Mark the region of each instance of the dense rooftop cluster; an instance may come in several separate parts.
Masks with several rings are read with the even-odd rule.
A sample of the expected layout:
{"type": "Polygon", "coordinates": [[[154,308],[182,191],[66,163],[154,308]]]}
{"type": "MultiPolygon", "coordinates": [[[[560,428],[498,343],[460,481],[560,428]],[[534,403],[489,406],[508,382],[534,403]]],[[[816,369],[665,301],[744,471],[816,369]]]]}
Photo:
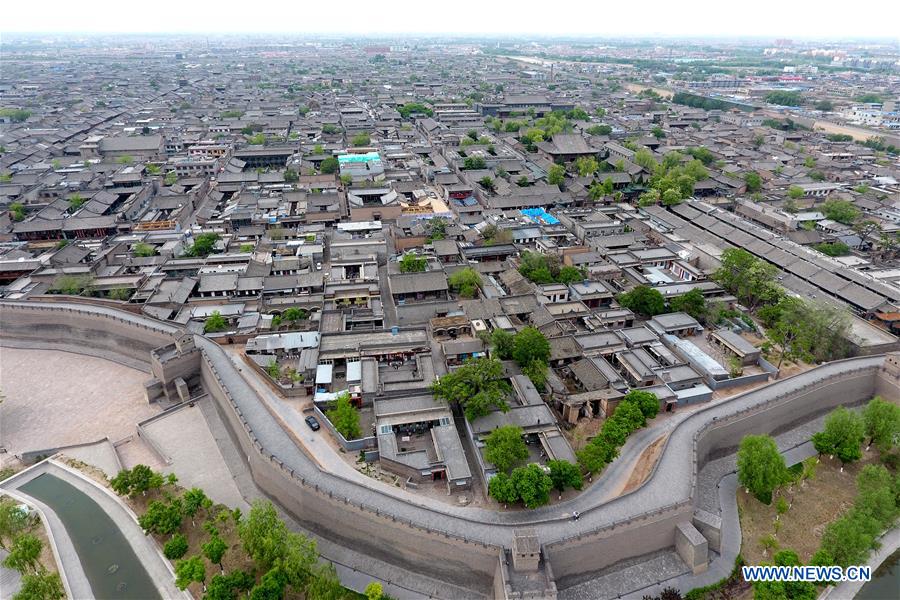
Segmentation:
{"type": "Polygon", "coordinates": [[[0,119],[0,296],[12,299],[78,295],[176,323],[242,349],[287,395],[308,395],[348,449],[377,448],[383,467],[411,480],[442,478],[456,490],[504,471],[487,459],[492,431],[512,426],[529,448],[523,463],[578,463],[588,472],[606,465],[569,430],[598,417],[610,417],[631,389],[652,393],[663,411],[711,399],[716,389],[766,381],[785,360],[817,361],[896,348],[900,306],[897,98],[900,80],[880,58],[826,54],[780,42],[742,62],[686,47],[681,67],[654,52],[640,60],[628,44],[602,53],[562,44],[490,46],[415,42],[207,43],[172,38],[151,46],[14,44],[5,48],[0,119]],[[827,352],[812,347],[825,330],[835,337],[827,352]],[[467,461],[461,436],[482,452],[467,461]],[[467,421],[458,419],[443,400],[462,405],[467,421]]]}

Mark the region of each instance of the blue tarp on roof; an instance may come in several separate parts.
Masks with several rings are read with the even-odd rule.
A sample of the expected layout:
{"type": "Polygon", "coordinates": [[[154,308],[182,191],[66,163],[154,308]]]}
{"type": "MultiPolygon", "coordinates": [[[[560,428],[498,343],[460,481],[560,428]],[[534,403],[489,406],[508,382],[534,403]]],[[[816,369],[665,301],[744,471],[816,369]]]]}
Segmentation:
{"type": "Polygon", "coordinates": [[[536,208],[522,209],[521,212],[535,222],[541,224],[541,223],[553,225],[561,223],[560,221],[549,213],[543,208],[536,208]]]}

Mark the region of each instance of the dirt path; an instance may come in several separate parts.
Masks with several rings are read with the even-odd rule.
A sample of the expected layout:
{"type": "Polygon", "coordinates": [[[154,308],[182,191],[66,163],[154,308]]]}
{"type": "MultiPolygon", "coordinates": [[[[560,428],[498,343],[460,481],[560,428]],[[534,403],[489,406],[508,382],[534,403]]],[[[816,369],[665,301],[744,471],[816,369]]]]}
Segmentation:
{"type": "Polygon", "coordinates": [[[656,439],[644,449],[633,467],[630,475],[623,485],[611,495],[611,499],[628,493],[636,489],[645,482],[653,471],[667,440],[669,434],[665,434],[656,439]]]}

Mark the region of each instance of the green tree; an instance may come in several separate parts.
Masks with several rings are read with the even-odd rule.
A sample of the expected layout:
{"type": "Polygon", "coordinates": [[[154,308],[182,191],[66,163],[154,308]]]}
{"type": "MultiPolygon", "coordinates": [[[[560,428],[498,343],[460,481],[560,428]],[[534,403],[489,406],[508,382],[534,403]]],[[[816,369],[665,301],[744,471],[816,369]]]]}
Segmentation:
{"type": "Polygon", "coordinates": [[[577,466],[565,460],[550,460],[545,464],[549,470],[549,475],[555,489],[561,493],[568,487],[578,490],[582,489],[583,481],[581,473],[577,466]]]}
{"type": "Polygon", "coordinates": [[[646,419],[652,419],[658,414],[660,407],[659,398],[651,392],[644,391],[635,389],[628,392],[621,401],[624,404],[631,403],[638,407],[641,412],[646,419]]]}
{"type": "Polygon", "coordinates": [[[514,335],[505,330],[501,329],[495,329],[491,335],[491,342],[497,357],[502,360],[508,360],[512,358],[514,335]]]}
{"type": "Polygon", "coordinates": [[[20,202],[14,202],[9,205],[9,212],[11,213],[11,217],[13,221],[19,222],[23,220],[27,214],[24,205],[20,202]]]}
{"type": "Polygon", "coordinates": [[[539,360],[533,360],[522,367],[522,372],[534,385],[538,391],[543,392],[547,389],[546,388],[548,365],[546,363],[539,360]]]}
{"type": "Polygon", "coordinates": [[[548,184],[558,186],[563,184],[565,180],[565,169],[562,165],[558,165],[554,164],[549,168],[547,175],[547,180],[548,184]]]}
{"type": "Polygon", "coordinates": [[[900,406],[884,400],[877,396],[868,403],[863,412],[863,417],[865,428],[865,434],[871,439],[870,443],[875,444],[879,451],[883,453],[891,449],[900,437],[900,406]]]}
{"type": "Polygon", "coordinates": [[[585,279],[585,274],[580,270],[573,266],[567,265],[561,267],[558,274],[555,279],[559,283],[568,284],[581,281],[585,279]]]}
{"type": "Polygon", "coordinates": [[[368,584],[364,590],[364,594],[367,600],[380,600],[384,597],[383,588],[381,583],[373,581],[368,584]]]}
{"type": "Polygon", "coordinates": [[[59,573],[49,573],[43,569],[36,573],[30,573],[22,575],[20,590],[12,596],[12,600],[61,600],[67,597],[59,573]]]}
{"type": "Polygon", "coordinates": [[[401,272],[406,273],[424,272],[427,267],[427,258],[424,256],[420,256],[414,253],[410,252],[405,254],[404,254],[398,262],[401,272]]]}
{"type": "Polygon", "coordinates": [[[498,472],[508,472],[515,466],[525,460],[528,456],[528,450],[523,438],[525,432],[519,427],[511,425],[496,427],[485,439],[485,459],[496,467],[498,472]]]}
{"type": "Polygon", "coordinates": [[[695,288],[686,293],[672,298],[669,302],[671,310],[675,312],[679,311],[684,312],[697,319],[701,318],[707,311],[706,301],[701,289],[695,288]]]}
{"type": "Polygon", "coordinates": [[[651,131],[651,133],[654,137],[658,139],[662,139],[666,137],[665,131],[659,126],[654,126],[651,131]]]}
{"type": "Polygon", "coordinates": [[[204,333],[213,333],[223,331],[229,328],[227,322],[218,310],[216,310],[204,321],[204,333]]]}
{"type": "Polygon", "coordinates": [[[153,246],[147,243],[139,242],[132,247],[132,251],[135,256],[140,257],[149,257],[154,256],[158,254],[157,249],[153,246]]]}
{"type": "Polygon", "coordinates": [[[548,340],[540,331],[533,327],[527,327],[518,332],[514,337],[512,355],[513,359],[521,366],[525,366],[536,360],[546,364],[549,362],[550,354],[550,345],[548,340]]]}
{"type": "Polygon", "coordinates": [[[10,547],[9,553],[2,563],[5,567],[16,570],[23,574],[36,572],[39,565],[39,560],[43,545],[40,539],[29,533],[24,533],[15,538],[10,547]]]}
{"type": "Polygon", "coordinates": [[[612,131],[612,127],[604,124],[590,126],[585,130],[588,134],[594,136],[609,135],[612,131]]]}
{"type": "Polygon", "coordinates": [[[239,248],[239,252],[244,253],[250,253],[254,251],[256,246],[252,243],[242,243],[239,248]]]}
{"type": "Polygon", "coordinates": [[[463,170],[478,170],[486,168],[486,163],[485,159],[480,156],[469,156],[464,159],[463,166],[463,170]]]}
{"type": "Polygon", "coordinates": [[[81,295],[88,291],[92,285],[93,279],[87,275],[63,275],[55,280],[50,290],[51,292],[70,295],[81,295]]]}
{"type": "Polygon", "coordinates": [[[766,435],[749,435],[742,438],[737,457],[738,478],[741,484],[762,501],[768,504],[771,500],[771,493],[787,479],[787,471],[784,461],[773,439],[766,435]]]}
{"type": "Polygon", "coordinates": [[[173,498],[170,502],[166,503],[158,500],[151,501],[145,513],[139,517],[138,521],[145,533],[153,533],[161,535],[169,535],[173,534],[180,528],[183,518],[183,508],[181,498],[173,498]]]}
{"type": "Polygon", "coordinates": [[[492,193],[496,191],[496,185],[493,179],[489,176],[483,176],[478,182],[484,189],[492,193]]]}
{"type": "Polygon", "coordinates": [[[259,583],[252,588],[249,596],[250,600],[283,600],[287,583],[285,576],[281,569],[276,567],[266,572],[261,578],[259,583]]]}
{"type": "Polygon", "coordinates": [[[834,564],[844,567],[863,564],[881,528],[877,519],[855,508],[846,514],[827,525],[823,534],[821,548],[833,558],[834,564]]]}
{"type": "Polygon", "coordinates": [[[860,213],[859,209],[851,202],[846,200],[838,200],[834,199],[825,202],[822,208],[823,214],[829,219],[845,224],[850,225],[859,217],[860,213]]]}
{"type": "Polygon", "coordinates": [[[299,180],[299,176],[296,170],[289,167],[285,169],[284,176],[284,181],[287,183],[294,183],[299,180]]]}
{"type": "Polygon", "coordinates": [[[632,161],[639,166],[652,173],[655,171],[658,165],[656,160],[651,151],[646,148],[640,148],[635,154],[632,161]]]}
{"type": "Polygon", "coordinates": [[[226,575],[218,574],[213,576],[202,599],[205,600],[237,600],[239,592],[247,592],[253,588],[255,581],[253,577],[244,571],[236,570],[226,575]]]}
{"type": "Polygon", "coordinates": [[[509,410],[505,400],[511,389],[503,375],[503,366],[497,359],[480,357],[468,360],[460,367],[454,371],[437,379],[432,384],[431,389],[436,398],[463,406],[466,417],[470,422],[487,414],[494,408],[505,412],[509,410]]]}
{"type": "Polygon", "coordinates": [[[319,169],[322,174],[333,174],[337,172],[339,167],[339,162],[337,158],[330,156],[321,161],[319,169]]]}
{"type": "Polygon", "coordinates": [[[618,447],[602,437],[599,436],[595,438],[578,453],[578,460],[583,469],[590,473],[597,473],[603,470],[605,466],[614,460],[618,453],[618,447]]]}
{"type": "Polygon", "coordinates": [[[351,140],[351,145],[355,147],[361,147],[368,146],[372,143],[368,133],[361,133],[354,136],[351,140]]]}
{"type": "Polygon", "coordinates": [[[170,560],[176,560],[182,558],[188,551],[189,547],[187,538],[183,534],[178,533],[165,543],[163,549],[163,553],[166,558],[170,560]]]}
{"type": "Polygon", "coordinates": [[[11,498],[4,497],[0,497],[0,548],[6,550],[11,543],[18,537],[21,532],[28,528],[31,522],[29,518],[28,513],[20,509],[18,503],[14,502],[11,498]]]}
{"type": "Polygon", "coordinates": [[[753,193],[760,191],[762,187],[762,179],[758,173],[752,171],[744,174],[744,179],[746,186],[748,192],[753,193]]]}
{"type": "Polygon", "coordinates": [[[599,163],[593,156],[583,156],[575,160],[574,167],[580,176],[585,177],[593,174],[599,170],[599,163]]]}
{"type": "Polygon", "coordinates": [[[820,100],[815,105],[815,109],[820,111],[827,112],[832,111],[834,107],[832,102],[828,100],[820,100]]]}
{"type": "Polygon", "coordinates": [[[788,194],[789,198],[796,201],[805,195],[803,188],[793,185],[788,188],[788,194]]]}
{"type": "Polygon", "coordinates": [[[184,505],[184,513],[193,520],[200,509],[208,510],[212,505],[212,501],[205,493],[202,489],[194,487],[185,492],[183,497],[184,505]]]}
{"type": "Polygon", "coordinates": [[[341,394],[336,398],[334,408],[327,411],[327,416],[334,426],[347,440],[358,439],[362,433],[360,425],[360,418],[358,409],[351,404],[349,394],[345,392],[341,394]]]}
{"type": "Polygon", "coordinates": [[[177,183],[178,177],[177,173],[173,170],[167,173],[164,179],[165,185],[169,186],[173,186],[177,183]]]}
{"type": "Polygon", "coordinates": [[[518,178],[516,182],[517,186],[522,187],[526,187],[530,185],[530,181],[528,177],[529,176],[523,175],[518,178]]]}
{"type": "Polygon", "coordinates": [[[770,104],[785,106],[800,106],[803,102],[803,97],[799,92],[791,91],[778,90],[768,93],[765,97],[765,101],[770,104]]]}
{"type": "Polygon", "coordinates": [[[884,466],[871,464],[863,467],[857,478],[858,495],[854,501],[855,508],[877,520],[882,528],[891,527],[900,512],[900,506],[898,506],[898,496],[895,490],[895,479],[884,466]]]}
{"type": "Polygon", "coordinates": [[[179,589],[184,590],[193,582],[201,583],[205,591],[206,570],[204,562],[200,556],[193,556],[187,559],[182,559],[176,562],[175,567],[176,579],[175,584],[179,589]]]}
{"type": "Polygon", "coordinates": [[[470,267],[466,267],[453,272],[448,278],[448,285],[463,298],[474,298],[482,281],[480,274],[474,269],[470,267]]]}
{"type": "Polygon", "coordinates": [[[644,285],[640,285],[627,292],[620,294],[617,299],[621,305],[637,313],[650,317],[665,312],[665,299],[659,291],[653,288],[644,285]]]}
{"type": "Polygon", "coordinates": [[[817,452],[824,454],[837,455],[841,461],[845,463],[857,460],[862,456],[860,447],[865,434],[865,426],[860,415],[841,406],[830,413],[825,421],[824,430],[813,435],[812,440],[817,452]]]}
{"type": "Polygon", "coordinates": [[[538,464],[531,464],[526,466],[514,469],[510,477],[521,501],[528,509],[534,509],[545,504],[549,501],[549,493],[553,486],[550,476],[546,474],[538,464]]]}
{"type": "Polygon", "coordinates": [[[308,313],[306,310],[295,307],[290,307],[284,311],[282,316],[283,320],[288,322],[295,323],[299,321],[304,320],[308,317],[308,313]]]}
{"type": "Polygon", "coordinates": [[[278,518],[275,508],[270,502],[262,500],[255,500],[247,516],[238,523],[238,534],[244,549],[261,571],[269,571],[282,557],[287,544],[288,532],[285,523],[278,518]]]}
{"type": "Polygon", "coordinates": [[[777,300],[781,294],[780,288],[776,283],[777,270],[775,266],[755,257],[746,250],[738,248],[728,248],[722,254],[720,268],[714,273],[713,278],[727,290],[737,296],[744,305],[753,310],[765,303],[769,303],[777,300]]]}
{"type": "Polygon", "coordinates": [[[202,545],[202,551],[204,556],[214,564],[219,565],[221,573],[224,573],[222,562],[224,555],[228,548],[227,544],[217,535],[213,535],[207,542],[202,545]]]}
{"type": "Polygon", "coordinates": [[[215,247],[216,242],[219,242],[220,236],[216,233],[202,233],[195,237],[192,245],[185,254],[186,256],[195,257],[205,257],[212,253],[215,247]]]}
{"type": "Polygon", "coordinates": [[[488,492],[491,498],[502,504],[513,504],[519,500],[519,496],[515,484],[510,476],[504,472],[497,472],[489,481],[488,488],[488,492]]]}

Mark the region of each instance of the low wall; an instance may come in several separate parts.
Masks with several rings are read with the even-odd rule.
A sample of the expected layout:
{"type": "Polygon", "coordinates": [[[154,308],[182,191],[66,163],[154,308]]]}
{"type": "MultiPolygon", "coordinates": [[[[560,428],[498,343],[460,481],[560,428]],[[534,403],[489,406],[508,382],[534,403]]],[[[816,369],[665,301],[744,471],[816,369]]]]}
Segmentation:
{"type": "Polygon", "coordinates": [[[343,449],[349,452],[357,452],[377,447],[377,437],[373,436],[348,440],[335,428],[333,424],[318,406],[313,403],[313,412],[321,424],[329,430],[343,449]]]}

